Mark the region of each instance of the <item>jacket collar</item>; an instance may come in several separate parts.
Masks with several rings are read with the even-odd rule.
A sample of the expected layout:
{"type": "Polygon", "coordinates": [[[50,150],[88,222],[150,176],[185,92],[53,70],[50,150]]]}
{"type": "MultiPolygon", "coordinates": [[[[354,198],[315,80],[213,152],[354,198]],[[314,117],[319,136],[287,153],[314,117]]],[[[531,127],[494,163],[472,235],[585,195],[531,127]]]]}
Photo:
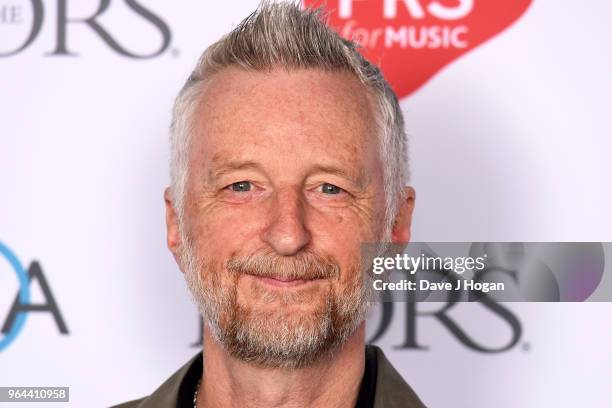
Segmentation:
{"type": "MultiPolygon", "coordinates": [[[[365,346],[375,350],[377,361],[377,375],[374,408],[426,408],[415,393],[391,364],[379,347],[372,345],[365,346]]],[[[170,377],[156,390],[149,396],[139,401],[134,407],[139,408],[177,407],[182,386],[190,390],[195,389],[195,384],[185,384],[185,380],[189,375],[190,371],[195,370],[202,372],[203,356],[201,350],[170,377]]]]}

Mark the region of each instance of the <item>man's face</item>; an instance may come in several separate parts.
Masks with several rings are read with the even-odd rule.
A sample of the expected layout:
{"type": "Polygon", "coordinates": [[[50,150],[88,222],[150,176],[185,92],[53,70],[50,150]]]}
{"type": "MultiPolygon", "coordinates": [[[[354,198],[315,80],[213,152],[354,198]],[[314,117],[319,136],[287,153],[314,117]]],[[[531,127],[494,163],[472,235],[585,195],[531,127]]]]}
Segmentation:
{"type": "Polygon", "coordinates": [[[216,338],[233,354],[242,359],[269,366],[300,366],[347,339],[361,322],[366,309],[360,260],[360,243],[380,240],[384,224],[384,205],[383,179],[374,115],[363,85],[351,74],[308,70],[249,72],[236,68],[226,68],[209,80],[202,93],[191,144],[182,236],[181,263],[191,289],[216,338]]]}

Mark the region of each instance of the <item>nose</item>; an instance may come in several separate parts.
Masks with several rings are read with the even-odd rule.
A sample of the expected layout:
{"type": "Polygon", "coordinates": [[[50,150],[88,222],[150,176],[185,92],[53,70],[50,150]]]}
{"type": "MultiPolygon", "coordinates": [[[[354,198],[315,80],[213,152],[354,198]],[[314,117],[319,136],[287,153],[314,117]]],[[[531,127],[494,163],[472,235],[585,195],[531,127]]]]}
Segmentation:
{"type": "Polygon", "coordinates": [[[287,256],[296,254],[310,242],[311,236],[305,224],[305,204],[301,192],[290,189],[279,190],[274,196],[273,203],[271,208],[270,221],[264,233],[263,239],[273,248],[276,253],[287,256]]]}

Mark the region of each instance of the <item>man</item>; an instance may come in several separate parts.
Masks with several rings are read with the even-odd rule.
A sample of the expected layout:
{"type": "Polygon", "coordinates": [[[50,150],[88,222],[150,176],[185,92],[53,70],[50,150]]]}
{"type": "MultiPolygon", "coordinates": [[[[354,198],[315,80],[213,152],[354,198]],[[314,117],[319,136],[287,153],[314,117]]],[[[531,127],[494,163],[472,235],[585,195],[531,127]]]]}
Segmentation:
{"type": "Polygon", "coordinates": [[[368,272],[362,272],[360,254],[362,242],[408,242],[415,192],[407,185],[407,150],[402,116],[396,97],[378,70],[357,52],[354,45],[326,27],[317,10],[302,10],[292,3],[264,3],[235,29],[205,51],[175,102],[171,132],[171,186],[165,193],[167,216],[167,241],[204,319],[203,350],[148,397],[118,407],[424,407],[377,346],[365,346],[365,319],[371,299],[368,272]]]}

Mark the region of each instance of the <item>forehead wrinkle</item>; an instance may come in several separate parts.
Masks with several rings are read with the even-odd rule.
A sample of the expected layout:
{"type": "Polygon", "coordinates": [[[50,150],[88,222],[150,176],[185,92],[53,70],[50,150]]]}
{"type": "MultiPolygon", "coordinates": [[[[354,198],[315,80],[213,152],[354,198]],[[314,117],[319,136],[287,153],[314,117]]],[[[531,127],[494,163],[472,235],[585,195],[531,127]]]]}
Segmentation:
{"type": "MultiPolygon", "coordinates": [[[[275,121],[270,115],[270,102],[261,107],[260,101],[263,93],[269,92],[268,79],[275,77],[278,71],[265,74],[260,72],[252,73],[236,69],[227,69],[216,74],[214,81],[208,80],[199,104],[198,116],[199,132],[204,138],[211,138],[221,134],[229,136],[230,140],[217,140],[215,144],[219,143],[226,148],[235,142],[230,134],[251,134],[257,130],[252,136],[260,135],[249,140],[249,149],[266,145],[262,136],[269,132],[274,134],[285,131],[308,136],[316,144],[334,148],[334,157],[349,165],[354,161],[356,155],[363,153],[364,145],[373,143],[374,147],[379,143],[375,116],[370,96],[362,87],[355,78],[336,76],[336,80],[330,83],[329,73],[297,70],[296,75],[307,75],[304,80],[314,80],[313,75],[327,77],[325,89],[311,89],[312,94],[307,100],[322,99],[328,109],[339,113],[343,120],[319,120],[326,116],[317,104],[318,109],[305,109],[300,103],[296,106],[302,108],[287,112],[293,115],[293,123],[303,127],[298,129],[291,128],[291,123],[279,123],[272,127],[265,125],[275,121]],[[334,92],[351,87],[353,92],[348,94],[338,95],[334,92]],[[252,109],[245,113],[241,111],[250,105],[252,109]],[[257,100],[251,100],[249,105],[244,99],[250,100],[255,95],[257,100]],[[256,123],[252,122],[256,117],[262,119],[256,123]],[[349,134],[353,135],[352,140],[346,140],[349,134]],[[341,121],[343,126],[337,127],[341,121]],[[336,137],[340,133],[344,137],[336,137]],[[236,101],[241,102],[235,107],[236,101]]],[[[230,159],[227,151],[214,153],[211,167],[203,173],[210,179],[219,174],[216,170],[226,160],[230,159]]],[[[351,180],[359,180],[363,185],[367,184],[369,174],[367,169],[354,169],[351,180]]],[[[281,83],[285,82],[294,72],[277,77],[281,83]]],[[[297,96],[294,91],[279,96],[297,96]]],[[[286,99],[284,104],[272,103],[276,107],[288,105],[286,99]]],[[[349,166],[342,166],[346,172],[349,166]]]]}

